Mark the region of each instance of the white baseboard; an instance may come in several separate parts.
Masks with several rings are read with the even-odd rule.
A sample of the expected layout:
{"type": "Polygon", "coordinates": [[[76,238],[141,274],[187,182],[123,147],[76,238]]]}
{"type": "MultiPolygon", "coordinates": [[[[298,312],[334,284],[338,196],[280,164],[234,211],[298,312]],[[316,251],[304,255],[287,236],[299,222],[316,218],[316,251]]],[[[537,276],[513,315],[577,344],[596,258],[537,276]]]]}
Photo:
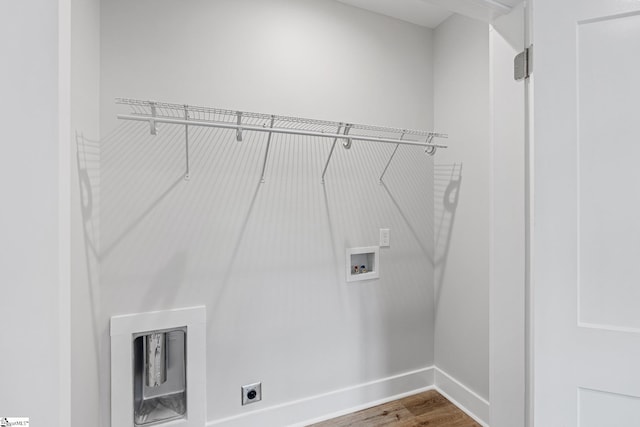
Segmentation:
{"type": "Polygon", "coordinates": [[[484,427],[489,427],[490,407],[490,403],[459,381],[435,366],[435,389],[445,397],[484,427]]]}
{"type": "Polygon", "coordinates": [[[354,412],[434,388],[434,378],[435,368],[431,366],[425,368],[346,388],[262,409],[231,417],[211,421],[207,423],[207,427],[219,426],[230,427],[253,427],[257,426],[266,427],[279,427],[286,426],[299,427],[354,412]]]}
{"type": "Polygon", "coordinates": [[[489,427],[489,402],[450,375],[434,366],[430,366],[417,370],[354,386],[278,405],[208,422],[206,427],[280,427],[285,426],[300,427],[337,417],[408,396],[413,394],[432,389],[436,390],[484,427],[489,427]]]}

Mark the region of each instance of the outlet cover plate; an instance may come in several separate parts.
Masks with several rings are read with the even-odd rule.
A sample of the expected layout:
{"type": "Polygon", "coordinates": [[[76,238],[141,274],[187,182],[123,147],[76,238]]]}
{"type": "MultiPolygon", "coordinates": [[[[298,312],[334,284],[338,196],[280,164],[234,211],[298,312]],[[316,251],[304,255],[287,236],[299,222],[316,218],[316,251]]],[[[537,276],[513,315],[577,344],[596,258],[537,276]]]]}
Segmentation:
{"type": "Polygon", "coordinates": [[[389,247],[390,245],[390,229],[386,228],[385,230],[381,228],[379,231],[380,237],[379,246],[382,247],[389,247]]]}
{"type": "Polygon", "coordinates": [[[242,386],[242,405],[245,405],[261,401],[261,382],[251,384],[242,386]],[[250,393],[255,392],[255,395],[251,399],[250,394],[250,393]]]}

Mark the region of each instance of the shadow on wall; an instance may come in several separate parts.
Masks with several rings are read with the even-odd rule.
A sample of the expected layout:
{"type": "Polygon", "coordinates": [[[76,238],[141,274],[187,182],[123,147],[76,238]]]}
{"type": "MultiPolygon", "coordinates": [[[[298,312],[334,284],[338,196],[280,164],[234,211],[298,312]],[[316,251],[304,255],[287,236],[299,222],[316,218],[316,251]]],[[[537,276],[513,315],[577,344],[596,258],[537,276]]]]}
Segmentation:
{"type": "MultiPolygon", "coordinates": [[[[86,280],[77,283],[78,290],[74,290],[72,298],[86,294],[89,301],[79,301],[83,308],[74,309],[77,317],[76,321],[90,322],[91,326],[84,327],[82,335],[73,338],[78,348],[85,348],[88,338],[93,342],[92,350],[81,350],[83,358],[94,357],[95,372],[99,372],[96,385],[102,402],[98,404],[100,425],[109,425],[108,405],[104,405],[103,398],[110,395],[109,316],[104,309],[105,291],[101,286],[101,264],[112,252],[136,227],[140,226],[151,213],[183,179],[176,179],[162,191],[149,200],[145,199],[148,203],[142,210],[129,210],[126,204],[121,205],[120,217],[128,220],[121,221],[122,227],[108,242],[100,238],[103,236],[101,222],[105,217],[103,210],[103,188],[102,163],[105,157],[114,154],[104,147],[112,147],[122,141],[131,142],[131,135],[139,134],[136,123],[127,123],[119,127],[100,140],[93,140],[86,137],[81,133],[76,132],[76,164],[78,176],[79,196],[79,209],[82,221],[82,234],[86,280]]],[[[176,282],[176,276],[185,269],[186,260],[183,253],[176,253],[167,265],[150,279],[156,286],[176,282]]],[[[119,157],[119,168],[130,168],[135,171],[136,152],[134,148],[119,157]]],[[[131,193],[127,190],[135,187],[140,182],[120,182],[117,189],[121,197],[131,193]]],[[[166,305],[174,296],[168,293],[147,295],[148,299],[163,298],[166,305]]],[[[87,379],[83,386],[91,383],[87,379]]],[[[81,374],[91,374],[91,372],[82,372],[81,374]]],[[[92,393],[92,389],[83,392],[92,393]]],[[[135,147],[134,143],[127,147],[135,147]]],[[[138,155],[144,155],[138,150],[138,155]]]]}
{"type": "Polygon", "coordinates": [[[434,209],[435,213],[434,218],[434,238],[435,258],[434,267],[436,306],[437,307],[438,297],[446,273],[447,261],[459,198],[462,176],[462,164],[452,163],[454,164],[436,164],[434,167],[434,191],[435,205],[434,209]]]}
{"type": "MultiPolygon", "coordinates": [[[[400,215],[406,226],[411,232],[412,236],[431,265],[434,265],[434,256],[433,251],[428,249],[425,244],[424,239],[420,238],[419,234],[408,217],[408,216],[403,210],[399,202],[394,196],[385,182],[381,180],[380,183],[384,189],[400,215]]],[[[422,225],[424,226],[424,222],[422,225]]]]}
{"type": "MultiPolygon", "coordinates": [[[[261,185],[258,181],[256,186],[248,208],[245,215],[244,215],[241,227],[233,248],[228,266],[223,276],[222,285],[219,292],[222,293],[229,283],[232,274],[234,269],[237,265],[238,254],[247,230],[247,226],[252,215],[261,185]]],[[[215,309],[222,299],[221,295],[219,294],[210,299],[214,302],[213,309],[215,309]]]]}
{"type": "MultiPolygon", "coordinates": [[[[94,358],[88,365],[101,366],[101,347],[100,340],[102,328],[100,324],[99,253],[99,185],[100,173],[99,169],[100,149],[99,141],[87,139],[81,134],[76,134],[76,163],[78,175],[80,210],[82,222],[82,234],[85,270],[83,277],[87,281],[82,283],[74,282],[73,286],[87,288],[72,292],[72,315],[75,326],[79,321],[83,332],[73,332],[83,335],[83,339],[73,336],[81,345],[82,350],[74,349],[74,354],[81,350],[83,359],[94,358]],[[90,302],[76,301],[77,295],[86,295],[90,302]],[[89,339],[92,347],[84,346],[89,339]],[[82,324],[90,321],[90,327],[82,324]]],[[[97,379],[97,386],[100,392],[108,391],[104,375],[97,379]]],[[[80,375],[92,374],[84,371],[80,375]]]]}
{"type": "Polygon", "coordinates": [[[231,414],[222,411],[236,403],[225,391],[237,383],[246,365],[291,378],[287,387],[279,392],[281,402],[302,397],[296,391],[317,383],[316,393],[326,392],[328,383],[354,384],[432,363],[432,351],[422,325],[428,324],[433,300],[432,284],[434,259],[432,163],[419,147],[400,149],[381,186],[379,178],[394,149],[388,144],[354,143],[350,150],[336,149],[322,186],[321,178],[331,147],[326,138],[275,135],[265,164],[266,133],[248,132],[240,143],[232,130],[199,127],[189,131],[190,181],[185,181],[185,149],[184,126],[158,125],[158,135],[150,135],[148,123],[125,122],[98,143],[78,139],[78,161],[86,244],[98,282],[92,282],[95,336],[100,358],[102,409],[108,408],[110,368],[109,353],[109,320],[112,315],[166,309],[203,303],[207,305],[209,412],[214,419],[231,414]],[[384,250],[385,262],[381,280],[345,287],[345,248],[378,245],[380,227],[393,229],[392,247],[384,250]],[[339,361],[330,383],[323,372],[310,379],[306,363],[292,363],[298,359],[317,364],[327,359],[339,361]],[[82,153],[96,146],[96,171],[100,179],[100,189],[91,181],[82,153]],[[265,183],[260,183],[262,166],[266,165],[265,183]],[[292,336],[299,343],[295,352],[291,348],[292,336]],[[98,225],[96,205],[98,195],[100,200],[98,225]],[[264,360],[265,366],[257,365],[255,360],[264,360]]]}

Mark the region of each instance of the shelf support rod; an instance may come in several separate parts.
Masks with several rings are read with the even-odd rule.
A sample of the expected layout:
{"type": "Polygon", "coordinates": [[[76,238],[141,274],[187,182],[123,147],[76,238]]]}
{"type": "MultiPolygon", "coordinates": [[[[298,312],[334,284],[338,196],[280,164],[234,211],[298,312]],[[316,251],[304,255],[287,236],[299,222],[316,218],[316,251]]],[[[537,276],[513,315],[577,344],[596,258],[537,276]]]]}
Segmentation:
{"type": "MultiPolygon", "coordinates": [[[[189,149],[189,125],[185,122],[185,151],[186,169],[184,177],[185,181],[190,179],[190,172],[189,149]]],[[[184,113],[185,121],[189,121],[190,117],[189,116],[189,110],[188,105],[184,104],[184,113]]]]}
{"type": "MultiPolygon", "coordinates": [[[[325,177],[329,163],[333,154],[336,144],[340,136],[336,136],[334,139],[329,155],[324,167],[322,175],[321,183],[324,185],[325,183],[325,177]]],[[[338,127],[338,129],[336,135],[339,135],[341,131],[342,127],[342,122],[338,127]]]]}
{"type": "MultiPolygon", "coordinates": [[[[264,159],[263,162],[261,176],[261,183],[265,183],[265,177],[266,165],[269,152],[270,144],[273,132],[269,131],[267,141],[264,159]]],[[[271,115],[270,125],[270,129],[273,129],[274,126],[275,116],[271,115]]]]}
{"type": "MultiPolygon", "coordinates": [[[[382,184],[383,182],[383,178],[389,166],[397,151],[400,146],[399,142],[395,147],[383,171],[379,179],[379,183],[382,184]]],[[[402,133],[399,139],[401,140],[403,139],[406,132],[402,132],[402,133]]]]}

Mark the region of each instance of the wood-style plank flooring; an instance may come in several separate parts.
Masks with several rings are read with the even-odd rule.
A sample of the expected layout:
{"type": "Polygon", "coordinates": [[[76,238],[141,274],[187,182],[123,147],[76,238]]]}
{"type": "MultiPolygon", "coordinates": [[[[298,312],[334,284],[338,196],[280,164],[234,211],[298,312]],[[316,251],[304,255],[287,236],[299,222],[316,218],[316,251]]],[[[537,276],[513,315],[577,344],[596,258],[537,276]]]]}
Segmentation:
{"type": "Polygon", "coordinates": [[[432,390],[350,414],[337,418],[315,424],[311,427],[377,427],[386,426],[409,427],[480,427],[480,425],[436,391],[432,390]]]}

